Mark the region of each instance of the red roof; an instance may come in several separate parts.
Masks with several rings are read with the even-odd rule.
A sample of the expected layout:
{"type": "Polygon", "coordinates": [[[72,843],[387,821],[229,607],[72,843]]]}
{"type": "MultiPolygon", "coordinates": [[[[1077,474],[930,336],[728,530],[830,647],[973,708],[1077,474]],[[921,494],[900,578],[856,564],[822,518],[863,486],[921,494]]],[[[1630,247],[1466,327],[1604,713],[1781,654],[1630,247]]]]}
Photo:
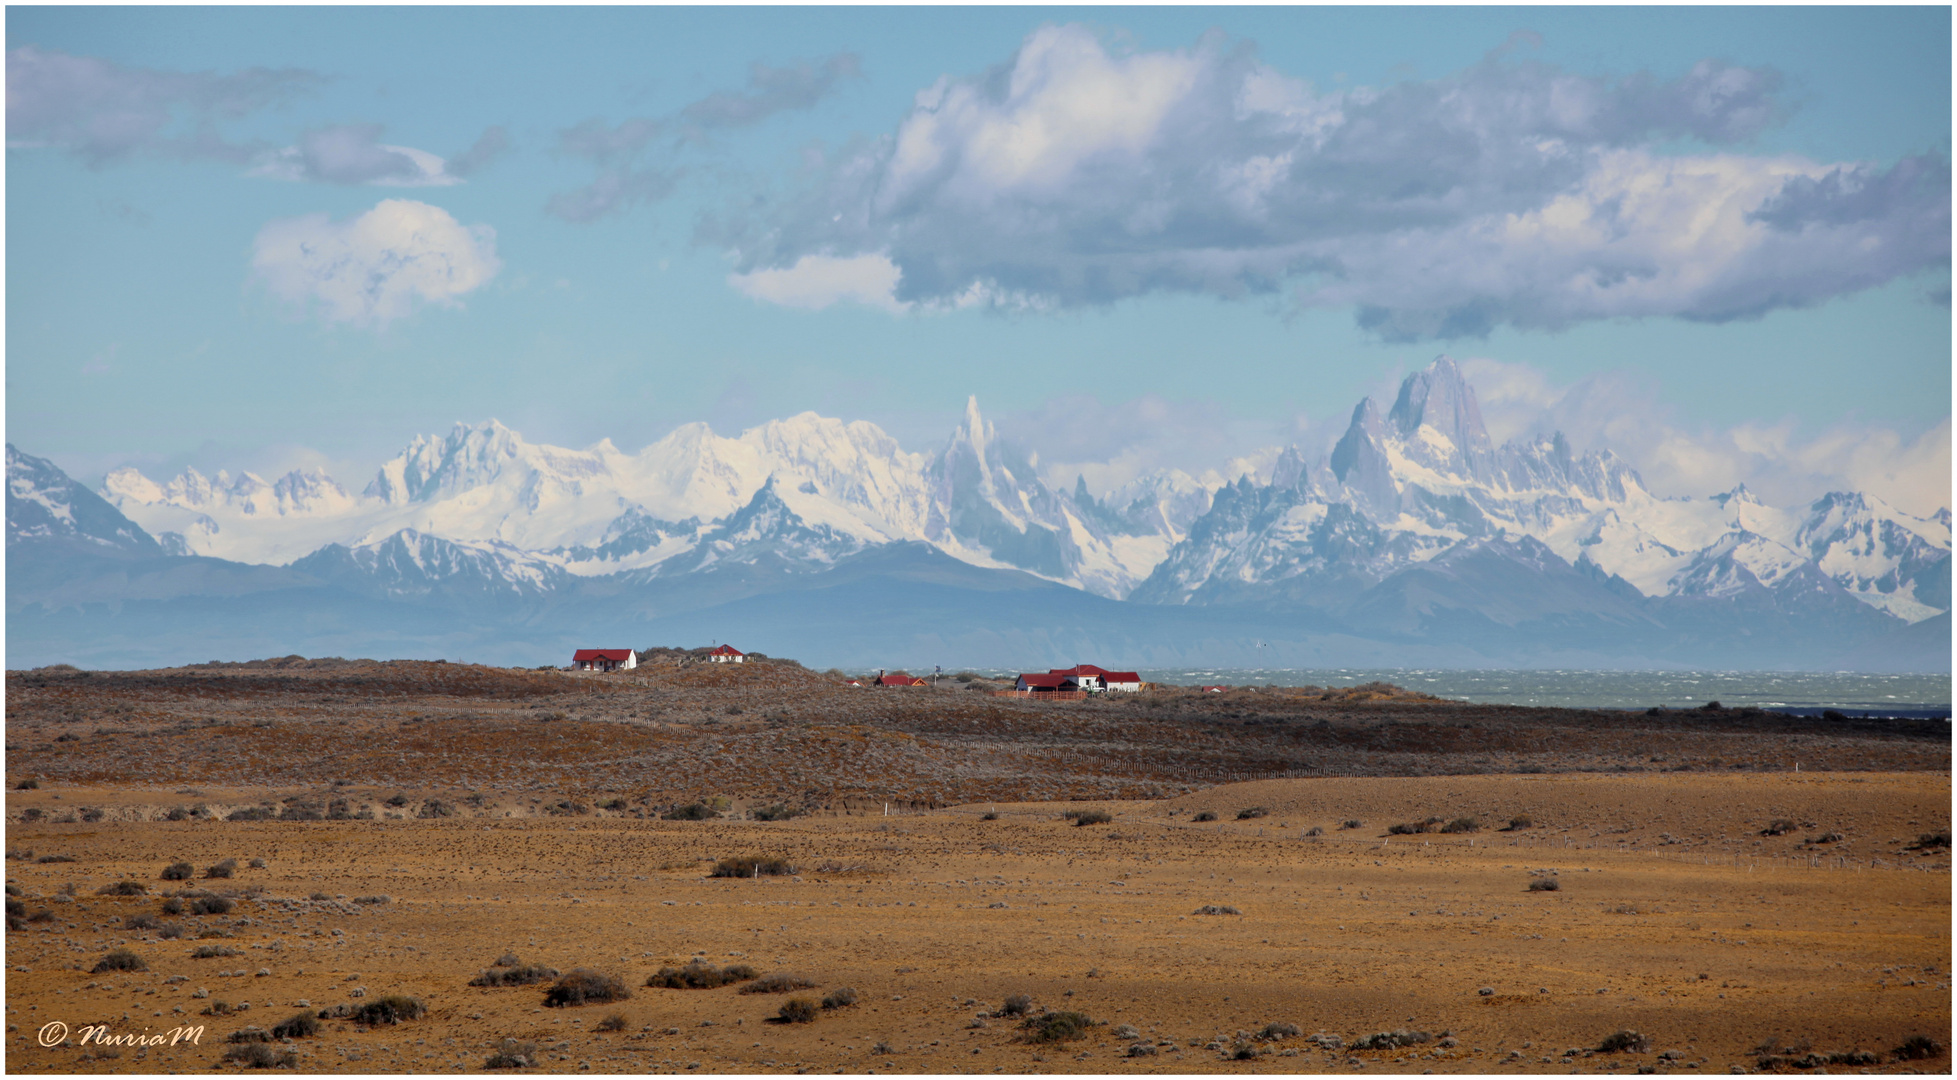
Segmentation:
{"type": "Polygon", "coordinates": [[[1083,664],[1067,669],[1050,669],[1050,674],[1061,675],[1094,676],[1105,678],[1109,674],[1105,669],[1089,664],[1083,664]]]}
{"type": "Polygon", "coordinates": [[[901,671],[888,673],[875,680],[877,685],[888,686],[909,686],[926,685],[926,680],[912,677],[901,671]]]}
{"type": "Polygon", "coordinates": [[[729,645],[723,644],[711,650],[709,655],[716,656],[743,656],[745,654],[729,645]]]}
{"type": "Polygon", "coordinates": [[[624,662],[631,656],[632,651],[627,649],[581,649],[574,652],[573,662],[581,662],[605,660],[624,662]]]}
{"type": "Polygon", "coordinates": [[[1052,689],[1060,689],[1070,681],[1069,675],[1059,674],[1020,674],[1017,682],[1029,688],[1052,689]]]}
{"type": "Polygon", "coordinates": [[[1102,672],[1103,681],[1109,683],[1138,683],[1143,682],[1137,672],[1102,672]]]}

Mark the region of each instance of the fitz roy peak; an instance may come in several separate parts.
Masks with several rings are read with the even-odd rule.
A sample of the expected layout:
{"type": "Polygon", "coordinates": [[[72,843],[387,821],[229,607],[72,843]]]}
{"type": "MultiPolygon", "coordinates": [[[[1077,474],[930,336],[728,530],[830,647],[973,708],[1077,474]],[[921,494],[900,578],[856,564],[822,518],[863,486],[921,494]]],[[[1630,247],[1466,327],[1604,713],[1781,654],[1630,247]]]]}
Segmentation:
{"type": "Polygon", "coordinates": [[[534,661],[536,644],[666,631],[727,640],[742,626],[824,662],[878,663],[871,642],[959,644],[958,664],[1025,664],[1024,652],[1104,654],[1116,642],[1133,663],[1242,665],[1250,647],[1263,662],[1307,666],[1715,666],[1949,670],[1950,511],[1919,519],[1860,492],[1830,492],[1801,507],[1770,507],[1743,487],[1706,497],[1659,497],[1613,452],[1577,452],[1561,432],[1491,441],[1473,389],[1444,356],[1405,379],[1389,409],[1361,400],[1329,453],[1270,449],[1234,479],[1164,470],[1095,496],[1080,478],[1043,475],[1036,458],[1003,441],[974,401],[935,453],[909,453],[878,426],[802,413],[726,437],[693,423],[634,453],[604,441],[580,450],[533,443],[495,420],[414,438],[355,493],[324,472],[182,474],[160,483],[129,467],[109,472],[98,495],[45,461],[8,448],[9,657],[203,659],[203,642],[237,641],[237,650],[399,654],[418,647],[534,661]]]}

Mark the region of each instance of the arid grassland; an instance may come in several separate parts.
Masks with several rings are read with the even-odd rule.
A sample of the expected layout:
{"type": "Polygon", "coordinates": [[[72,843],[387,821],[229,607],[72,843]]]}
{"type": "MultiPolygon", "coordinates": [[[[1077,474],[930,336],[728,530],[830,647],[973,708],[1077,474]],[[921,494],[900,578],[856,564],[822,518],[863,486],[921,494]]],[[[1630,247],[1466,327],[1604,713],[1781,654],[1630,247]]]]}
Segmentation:
{"type": "Polygon", "coordinates": [[[15,672],[7,676],[7,1067],[14,1072],[154,1072],[288,1066],[302,1071],[1127,1072],[1948,1072],[1951,973],[1949,724],[1807,721],[1733,710],[1615,713],[1442,704],[1387,689],[1150,694],[1124,700],[1034,703],[962,689],[858,690],[790,664],[649,666],[616,675],[297,660],[141,673],[15,672]]]}

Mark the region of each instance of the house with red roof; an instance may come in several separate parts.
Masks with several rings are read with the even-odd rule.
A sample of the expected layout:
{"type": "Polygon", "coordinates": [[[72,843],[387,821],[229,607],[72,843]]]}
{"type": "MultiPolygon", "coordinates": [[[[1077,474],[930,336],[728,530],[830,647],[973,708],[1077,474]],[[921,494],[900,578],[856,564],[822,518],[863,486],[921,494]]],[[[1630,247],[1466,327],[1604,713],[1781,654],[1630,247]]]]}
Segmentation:
{"type": "Polygon", "coordinates": [[[1100,677],[1104,688],[1109,691],[1126,692],[1140,692],[1143,688],[1143,682],[1138,673],[1130,671],[1124,672],[1109,671],[1102,673],[1100,677]]]}
{"type": "Polygon", "coordinates": [[[1067,669],[1050,669],[1049,675],[1071,679],[1075,685],[1067,688],[1091,691],[1111,690],[1137,692],[1142,689],[1142,681],[1136,672],[1115,672],[1090,664],[1080,664],[1067,669]]]}
{"type": "Polygon", "coordinates": [[[730,662],[737,663],[745,663],[745,654],[730,645],[722,644],[710,651],[708,655],[709,662],[722,663],[730,662]]]}
{"type": "Polygon", "coordinates": [[[1070,675],[1055,673],[1046,674],[1019,674],[1015,684],[1015,692],[1044,693],[1069,692],[1081,690],[1080,684],[1070,675]]]}
{"type": "Polygon", "coordinates": [[[873,685],[881,687],[911,687],[928,685],[927,681],[921,678],[913,677],[902,671],[882,673],[873,681],[873,685]]]}
{"type": "Polygon", "coordinates": [[[572,670],[601,671],[629,670],[637,666],[636,652],[629,649],[580,649],[575,651],[572,663],[572,670]]]}

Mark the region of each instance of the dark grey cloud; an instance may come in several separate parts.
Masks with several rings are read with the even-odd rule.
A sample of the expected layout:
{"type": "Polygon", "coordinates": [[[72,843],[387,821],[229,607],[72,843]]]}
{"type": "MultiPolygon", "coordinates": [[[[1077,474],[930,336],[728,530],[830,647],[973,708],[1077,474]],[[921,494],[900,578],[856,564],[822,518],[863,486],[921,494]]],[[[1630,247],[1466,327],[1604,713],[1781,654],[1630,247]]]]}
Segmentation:
{"type": "Polygon", "coordinates": [[[465,178],[481,171],[509,149],[510,143],[507,131],[502,125],[488,127],[469,149],[447,160],[446,171],[452,175],[465,178]]]}
{"type": "Polygon", "coordinates": [[[851,53],[839,53],[820,60],[803,61],[782,67],[772,67],[758,62],[752,65],[746,86],[742,90],[717,92],[686,106],[679,115],[685,122],[710,128],[749,126],[783,111],[811,108],[830,93],[844,80],[861,77],[860,57],[851,53]]]}
{"type": "Polygon", "coordinates": [[[1267,66],[1249,46],[1212,33],[1187,50],[1118,54],[1079,26],[1039,29],[1005,65],[925,89],[893,134],[834,151],[798,193],[722,214],[700,227],[699,239],[736,250],[739,275],[792,270],[810,258],[886,257],[901,274],[893,303],[1095,305],[1160,290],[1231,296],[1288,291],[1301,305],[1346,307],[1379,336],[1397,339],[1478,336],[1501,324],[1545,328],[1616,316],[1745,317],[1773,307],[1813,303],[1900,273],[1948,263],[1948,174],[1909,165],[1905,184],[1850,165],[1837,181],[1820,180],[1833,166],[1746,154],[1744,144],[1786,115],[1778,72],[1706,59],[1678,77],[1582,75],[1521,58],[1526,36],[1448,78],[1324,94],[1267,66]],[[1931,237],[1881,258],[1855,255],[1854,246],[1911,227],[1931,237]],[[1796,233],[1771,223],[1792,215],[1814,220],[1796,233]],[[1793,183],[1803,177],[1823,186],[1811,194],[1793,183]],[[1858,199],[1882,208],[1857,218],[1858,199]]]}
{"type": "Polygon", "coordinates": [[[10,49],[7,68],[7,134],[9,147],[51,147],[65,150],[98,167],[140,152],[244,162],[262,150],[259,145],[233,143],[220,136],[216,124],[283,103],[325,84],[326,78],[309,70],[252,68],[229,75],[173,72],[124,66],[98,58],[72,55],[29,45],[10,49]]]}

